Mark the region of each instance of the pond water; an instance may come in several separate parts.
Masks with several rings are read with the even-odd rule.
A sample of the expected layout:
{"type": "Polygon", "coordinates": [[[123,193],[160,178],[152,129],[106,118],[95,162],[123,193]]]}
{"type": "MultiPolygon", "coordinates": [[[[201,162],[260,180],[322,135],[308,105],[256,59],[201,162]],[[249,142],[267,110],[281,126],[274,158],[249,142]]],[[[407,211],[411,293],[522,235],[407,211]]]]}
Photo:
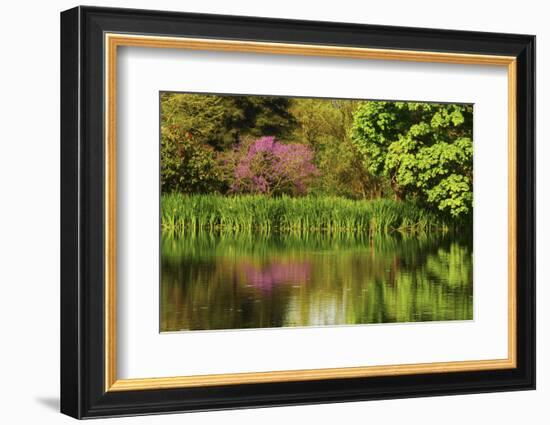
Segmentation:
{"type": "Polygon", "coordinates": [[[429,321],[468,320],[473,319],[473,275],[472,242],[449,235],[433,236],[336,237],[319,234],[306,236],[250,235],[240,236],[228,235],[199,234],[178,238],[163,236],[161,244],[161,286],[160,331],[204,330],[310,326],[355,325],[360,324],[429,321]]]}

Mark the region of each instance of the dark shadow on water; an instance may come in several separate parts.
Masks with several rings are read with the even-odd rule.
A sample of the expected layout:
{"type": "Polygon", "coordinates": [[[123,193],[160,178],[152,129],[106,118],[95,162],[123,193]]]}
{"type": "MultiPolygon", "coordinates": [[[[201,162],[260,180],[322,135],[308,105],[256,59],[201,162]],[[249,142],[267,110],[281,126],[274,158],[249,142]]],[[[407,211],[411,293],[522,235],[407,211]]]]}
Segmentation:
{"type": "Polygon", "coordinates": [[[60,408],[60,401],[58,397],[37,397],[36,396],[35,401],[49,409],[59,412],[60,408]]]}

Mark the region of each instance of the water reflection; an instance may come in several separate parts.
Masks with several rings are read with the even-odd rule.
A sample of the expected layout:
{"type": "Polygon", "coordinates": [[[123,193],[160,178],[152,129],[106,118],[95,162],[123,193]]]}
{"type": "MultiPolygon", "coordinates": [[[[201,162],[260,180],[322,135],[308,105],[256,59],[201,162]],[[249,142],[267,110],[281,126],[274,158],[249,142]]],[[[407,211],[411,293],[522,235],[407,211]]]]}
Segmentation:
{"type": "Polygon", "coordinates": [[[308,237],[272,236],[229,236],[201,234],[180,239],[162,238],[161,301],[161,331],[255,328],[290,326],[306,326],[472,319],[472,254],[471,241],[458,239],[454,236],[434,237],[333,237],[312,234],[308,237]]]}
{"type": "Polygon", "coordinates": [[[244,274],[244,282],[253,287],[263,292],[271,292],[277,286],[285,284],[294,284],[299,285],[306,284],[310,276],[310,272],[311,266],[310,262],[286,262],[277,260],[264,265],[259,265],[251,263],[245,263],[241,265],[237,265],[237,270],[241,269],[244,274]]]}

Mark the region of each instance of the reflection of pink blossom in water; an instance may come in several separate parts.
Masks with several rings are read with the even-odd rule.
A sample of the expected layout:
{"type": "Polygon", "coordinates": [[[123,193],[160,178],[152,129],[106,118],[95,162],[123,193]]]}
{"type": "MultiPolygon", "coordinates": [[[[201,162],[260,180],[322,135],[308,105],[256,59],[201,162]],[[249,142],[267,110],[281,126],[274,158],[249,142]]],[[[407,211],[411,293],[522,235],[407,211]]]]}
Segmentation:
{"type": "Polygon", "coordinates": [[[273,263],[263,266],[257,266],[249,264],[243,264],[243,270],[245,277],[247,283],[264,292],[270,292],[276,286],[282,284],[305,284],[308,279],[309,281],[311,265],[307,262],[294,262],[290,263],[273,263]]]}

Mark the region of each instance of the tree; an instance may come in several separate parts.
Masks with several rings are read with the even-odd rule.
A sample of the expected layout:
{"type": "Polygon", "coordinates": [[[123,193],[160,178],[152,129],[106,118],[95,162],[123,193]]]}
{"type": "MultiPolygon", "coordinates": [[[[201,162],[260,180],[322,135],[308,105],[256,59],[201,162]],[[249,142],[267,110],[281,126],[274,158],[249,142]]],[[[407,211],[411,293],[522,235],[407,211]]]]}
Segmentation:
{"type": "Polygon", "coordinates": [[[297,124],[296,120],[290,110],[293,100],[291,98],[271,96],[234,96],[226,98],[229,107],[241,112],[234,115],[238,118],[231,122],[231,127],[239,129],[235,139],[236,142],[243,136],[261,137],[265,135],[271,135],[281,140],[285,140],[289,138],[297,124]]]}
{"type": "Polygon", "coordinates": [[[251,135],[257,137],[265,133],[288,138],[296,123],[289,110],[291,99],[279,97],[261,96],[225,96],[166,92],[161,94],[161,181],[163,191],[178,191],[188,193],[197,193],[220,190],[224,191],[228,189],[227,166],[218,162],[218,157],[228,157],[239,141],[251,135]]]}
{"type": "Polygon", "coordinates": [[[287,194],[292,195],[306,194],[311,178],[318,172],[313,163],[313,153],[308,146],[301,144],[283,144],[276,141],[274,137],[261,137],[248,147],[238,162],[235,168],[234,179],[230,190],[235,193],[261,193],[271,196],[287,194]]]}
{"type": "Polygon", "coordinates": [[[216,191],[220,184],[220,175],[215,158],[215,153],[210,146],[197,142],[191,133],[184,131],[179,126],[163,126],[161,132],[161,189],[163,193],[173,192],[190,193],[202,193],[216,191]]]}
{"type": "Polygon", "coordinates": [[[311,192],[322,195],[333,195],[340,196],[352,199],[372,199],[382,197],[385,187],[383,178],[371,174],[363,165],[361,159],[357,154],[357,151],[348,139],[338,140],[328,139],[320,144],[316,153],[316,165],[319,169],[320,175],[311,185],[311,192]]]}
{"type": "Polygon", "coordinates": [[[317,194],[324,194],[341,196],[357,199],[380,197],[383,190],[383,179],[373,175],[364,168],[357,151],[351,142],[349,130],[353,122],[354,113],[359,103],[359,101],[339,99],[295,99],[292,104],[291,111],[298,123],[294,133],[293,139],[307,144],[312,147],[315,153],[315,163],[319,171],[319,175],[312,184],[311,191],[317,194]]]}
{"type": "Polygon", "coordinates": [[[221,151],[233,147],[243,136],[250,136],[259,137],[266,134],[270,134],[281,139],[289,137],[296,124],[295,120],[289,110],[292,101],[290,98],[267,96],[228,96],[181,93],[161,93],[161,118],[163,127],[174,125],[191,134],[197,142],[207,144],[216,150],[221,151]]]}
{"type": "Polygon", "coordinates": [[[353,120],[353,114],[358,105],[358,101],[339,99],[295,99],[292,104],[291,111],[297,122],[295,133],[295,137],[301,139],[314,146],[321,142],[323,138],[330,137],[340,141],[349,137],[348,131],[352,124],[353,120]]]}
{"type": "Polygon", "coordinates": [[[352,142],[362,157],[363,166],[374,175],[387,177],[397,200],[413,195],[425,203],[454,218],[463,218],[471,215],[473,198],[472,190],[473,148],[472,138],[473,106],[469,105],[408,102],[387,102],[370,101],[361,103],[354,115],[352,130],[352,142]]]}
{"type": "Polygon", "coordinates": [[[208,144],[215,148],[225,136],[226,130],[224,124],[227,119],[228,114],[222,98],[218,96],[172,93],[161,93],[161,120],[162,128],[177,128],[181,134],[187,133],[192,136],[195,142],[208,144]]]}

